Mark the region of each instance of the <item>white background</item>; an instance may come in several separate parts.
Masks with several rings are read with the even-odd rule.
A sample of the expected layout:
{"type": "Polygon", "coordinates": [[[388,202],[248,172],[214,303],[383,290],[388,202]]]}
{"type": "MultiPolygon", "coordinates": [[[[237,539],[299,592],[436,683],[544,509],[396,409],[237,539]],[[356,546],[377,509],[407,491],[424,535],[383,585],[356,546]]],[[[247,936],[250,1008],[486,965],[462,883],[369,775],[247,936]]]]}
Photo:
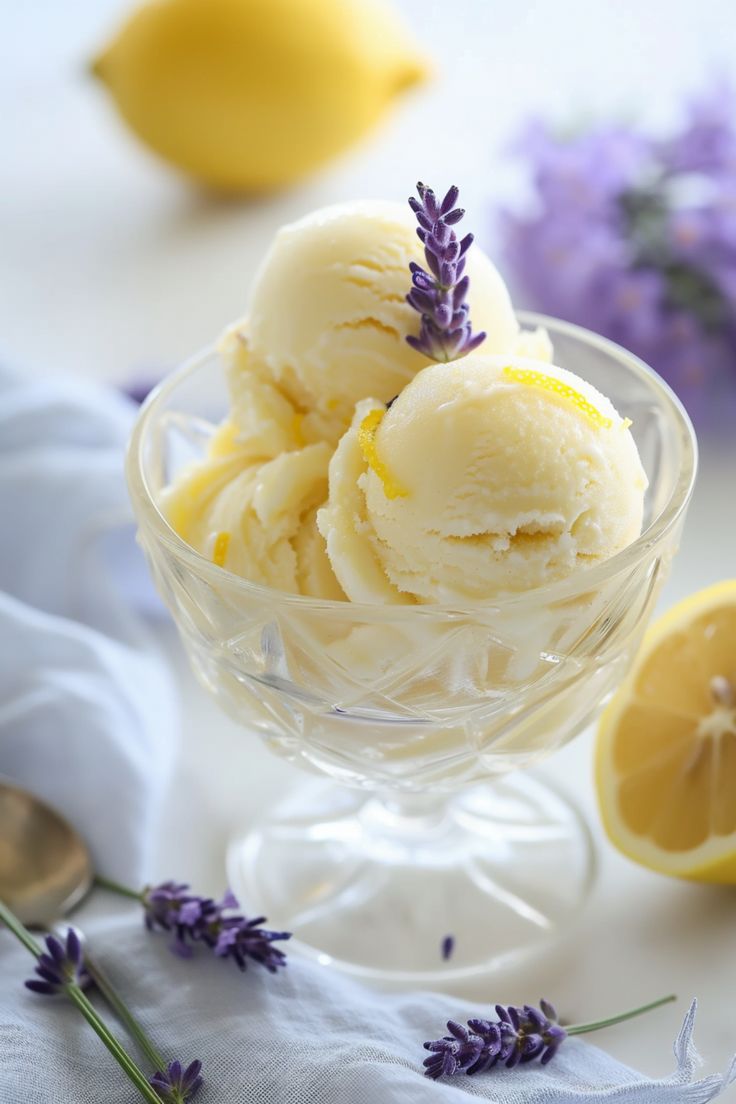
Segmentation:
{"type": "MultiPolygon", "coordinates": [[[[243,313],[253,267],[278,224],[327,201],[364,195],[403,198],[418,179],[461,185],[469,222],[484,236],[494,197],[507,193],[513,182],[503,150],[520,119],[534,109],[569,118],[611,109],[660,124],[674,115],[680,95],[736,59],[736,18],[731,0],[453,0],[403,0],[402,5],[437,67],[434,84],[406,100],[379,131],[301,188],[252,203],[218,202],[195,191],[147,153],[121,127],[101,89],[85,74],[85,62],[127,5],[115,0],[36,0],[24,5],[3,0],[0,51],[0,355],[32,370],[119,380],[161,372],[212,339],[227,321],[243,313]]],[[[575,1021],[633,1005],[675,989],[682,1000],[636,1024],[622,1025],[596,1040],[625,1061],[655,1075],[671,1069],[670,1044],[690,996],[701,998],[698,1040],[709,1071],[721,1067],[736,1049],[736,890],[680,884],[640,870],[613,852],[600,836],[591,788],[591,734],[556,756],[545,768],[585,806],[599,841],[602,874],[580,931],[540,963],[475,991],[486,999],[520,1002],[547,995],[575,1021]]],[[[301,777],[270,757],[255,740],[226,720],[192,682],[172,633],[166,641],[181,674],[184,751],[165,816],[156,871],[217,891],[224,878],[223,856],[226,839],[301,777]]],[[[705,440],[701,475],[683,545],[662,604],[734,572],[736,446],[705,440]]]]}

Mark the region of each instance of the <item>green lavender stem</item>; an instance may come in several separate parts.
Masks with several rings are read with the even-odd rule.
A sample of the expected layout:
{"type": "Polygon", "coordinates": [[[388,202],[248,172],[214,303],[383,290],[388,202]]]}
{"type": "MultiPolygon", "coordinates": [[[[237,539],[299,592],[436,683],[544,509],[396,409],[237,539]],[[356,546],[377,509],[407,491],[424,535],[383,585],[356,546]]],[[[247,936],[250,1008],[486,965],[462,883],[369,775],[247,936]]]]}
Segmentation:
{"type": "Polygon", "coordinates": [[[0,919],[32,955],[33,954],[38,959],[43,953],[42,949],[30,932],[0,899],[0,919]]]}
{"type": "MultiPolygon", "coordinates": [[[[79,986],[74,983],[67,983],[64,987],[65,994],[89,1024],[148,1104],[161,1104],[161,1099],[149,1083],[144,1073],[127,1053],[99,1015],[79,986]]],[[[43,952],[41,947],[21,922],[4,903],[0,900],[0,920],[35,958],[39,958],[43,952]]]]}
{"type": "Polygon", "coordinates": [[[128,887],[99,875],[95,875],[95,883],[100,887],[130,899],[141,902],[143,896],[142,892],[133,890],[128,887]]]}
{"type": "Polygon", "coordinates": [[[89,1001],[83,991],[75,984],[66,984],[65,992],[116,1060],[143,1097],[150,1104],[161,1104],[161,1100],[157,1092],[151,1087],[146,1076],[129,1055],[108,1028],[89,1001]]]}
{"type": "Polygon", "coordinates": [[[658,1007],[676,1000],[676,995],[672,994],[629,1011],[615,1015],[611,1017],[590,1023],[567,1026],[563,1028],[569,1036],[589,1033],[622,1022],[643,1014],[658,1007]]]}
{"type": "Polygon", "coordinates": [[[134,1039],[155,1070],[165,1070],[167,1064],[147,1034],[140,1025],[117,991],[97,964],[90,956],[85,946],[84,953],[84,965],[96,986],[130,1036],[134,1039]]]}

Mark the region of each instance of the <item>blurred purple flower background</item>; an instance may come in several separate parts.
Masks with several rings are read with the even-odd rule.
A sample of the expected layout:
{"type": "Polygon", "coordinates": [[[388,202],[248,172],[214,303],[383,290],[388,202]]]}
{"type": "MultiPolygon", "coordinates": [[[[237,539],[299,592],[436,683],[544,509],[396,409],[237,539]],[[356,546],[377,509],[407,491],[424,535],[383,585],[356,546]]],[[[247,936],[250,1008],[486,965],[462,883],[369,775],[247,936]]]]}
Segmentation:
{"type": "Polygon", "coordinates": [[[568,135],[557,134],[548,123],[531,122],[513,148],[528,164],[532,192],[525,208],[501,211],[500,228],[507,269],[521,304],[594,329],[635,352],[667,379],[701,427],[706,419],[711,425],[736,413],[736,93],[731,85],[721,81],[687,104],[681,127],[665,136],[650,135],[631,127],[610,124],[568,135]]]}

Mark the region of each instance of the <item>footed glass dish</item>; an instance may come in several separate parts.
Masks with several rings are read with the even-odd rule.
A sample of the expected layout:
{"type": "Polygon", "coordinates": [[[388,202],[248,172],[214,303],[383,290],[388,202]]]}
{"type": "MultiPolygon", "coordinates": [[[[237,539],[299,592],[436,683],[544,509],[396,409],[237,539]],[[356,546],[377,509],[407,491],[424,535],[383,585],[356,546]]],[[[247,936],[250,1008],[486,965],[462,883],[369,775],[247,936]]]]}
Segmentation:
{"type": "Polygon", "coordinates": [[[223,367],[214,351],[198,356],[164,381],[145,403],[133,433],[128,458],[128,479],[143,548],[199,678],[244,730],[244,739],[261,735],[275,752],[329,779],[304,785],[229,850],[230,884],[249,910],[265,914],[273,926],[292,930],[302,952],[366,978],[423,983],[459,979],[506,963],[543,945],[579,914],[593,879],[593,857],[588,831],[570,800],[539,780],[519,772],[571,739],[591,721],[623,676],[636,650],[675,551],[695,476],[697,448],[689,419],[667,385],[641,361],[613,343],[570,324],[525,314],[521,324],[548,328],[557,364],[592,382],[628,418],[649,480],[643,534],[619,555],[550,586],[472,606],[373,606],[313,599],[258,586],[217,566],[185,544],[168,525],[158,506],[162,492],[184,466],[199,458],[229,405],[223,367]],[[441,943],[452,934],[453,955],[443,962],[441,943]]]}

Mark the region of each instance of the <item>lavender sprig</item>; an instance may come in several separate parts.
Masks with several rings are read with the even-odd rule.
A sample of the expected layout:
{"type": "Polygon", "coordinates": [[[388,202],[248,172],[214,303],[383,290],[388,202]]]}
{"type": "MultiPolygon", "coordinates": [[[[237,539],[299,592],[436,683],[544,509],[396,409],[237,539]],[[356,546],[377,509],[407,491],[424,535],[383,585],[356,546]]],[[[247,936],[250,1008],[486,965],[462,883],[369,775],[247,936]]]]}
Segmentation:
{"type": "Polygon", "coordinates": [[[568,1034],[558,1023],[555,1011],[547,1002],[541,1000],[539,1009],[526,1005],[522,1008],[496,1005],[497,1021],[470,1019],[467,1028],[454,1021],[448,1021],[447,1027],[449,1034],[442,1039],[425,1043],[423,1047],[433,1053],[424,1062],[426,1076],[433,1079],[461,1072],[473,1075],[503,1063],[508,1068],[539,1058],[543,1065],[550,1061],[568,1034]]]}
{"type": "MultiPolygon", "coordinates": [[[[28,949],[38,954],[36,971],[42,980],[31,979],[25,982],[26,987],[37,993],[45,995],[65,995],[74,1002],[76,994],[85,987],[94,986],[108,1003],[128,1032],[157,1071],[147,1082],[149,1089],[155,1090],[155,1100],[164,1100],[168,1104],[185,1104],[193,1098],[204,1081],[201,1075],[202,1063],[195,1059],[182,1074],[182,1063],[174,1061],[166,1065],[160,1053],[104,973],[83,950],[77,931],[70,927],[67,931],[65,944],[52,935],[45,938],[48,954],[44,954],[29,941],[23,940],[28,949]],[[167,1072],[160,1072],[164,1067],[167,1072]]],[[[85,1013],[86,1017],[99,1035],[99,1024],[93,1023],[85,1013]]],[[[143,1078],[141,1071],[135,1070],[139,1079],[143,1078]]],[[[129,1076],[131,1072],[123,1065],[129,1076]]]]}
{"type": "Polygon", "coordinates": [[[241,971],[246,971],[249,960],[255,962],[274,974],[287,961],[286,954],[273,943],[291,939],[291,932],[273,931],[261,927],[267,918],[261,916],[250,919],[235,911],[238,907],[237,899],[228,891],[221,902],[189,893],[189,884],[169,881],[145,889],[139,893],[102,878],[96,878],[100,885],[138,901],[143,905],[145,925],[149,931],[162,930],[173,934],[171,950],[182,958],[190,958],[194,952],[194,944],[201,943],[213,951],[217,957],[232,959],[241,971]]]}
{"type": "Polygon", "coordinates": [[[241,971],[246,970],[249,959],[258,963],[274,974],[286,961],[286,954],[272,945],[275,941],[289,940],[291,933],[272,931],[259,927],[267,919],[261,916],[250,920],[241,914],[229,915],[238,905],[236,898],[228,891],[221,902],[190,894],[188,885],[168,882],[146,889],[142,896],[146,925],[150,931],[158,928],[174,933],[173,951],[183,957],[190,957],[193,952],[191,943],[202,942],[219,957],[232,959],[241,971]]]}
{"type": "Polygon", "coordinates": [[[76,984],[80,989],[87,989],[92,983],[92,979],[86,968],[79,939],[73,928],[68,928],[65,944],[51,934],[45,938],[46,953],[41,953],[37,960],[35,972],[39,977],[27,980],[24,985],[30,990],[43,995],[56,995],[63,994],[68,983],[76,984]]]}
{"type": "MultiPolygon", "coordinates": [[[[151,1085],[143,1072],[112,1033],[105,1022],[99,1015],[79,985],[74,981],[66,981],[64,991],[65,995],[81,1014],[142,1096],[150,1104],[160,1104],[160,1098],[151,1085]]],[[[33,936],[7,906],[0,899],[0,921],[38,961],[44,952],[33,936]]]]}
{"type": "Polygon", "coordinates": [[[406,297],[407,301],[421,316],[420,336],[408,335],[405,340],[418,352],[438,362],[447,362],[467,354],[479,346],[487,336],[483,331],[473,335],[466,298],[470,279],[464,273],[467,252],[474,239],[470,232],[459,241],[452,227],[462,219],[465,210],[454,207],[460,191],[456,186],[450,188],[442,201],[438,201],[433,190],[419,182],[416,187],[420,198],[410,197],[409,202],[419,224],[416,232],[423,244],[428,271],[411,261],[412,289],[406,297]]]}
{"type": "Polygon", "coordinates": [[[600,1021],[563,1027],[558,1022],[555,1010],[549,1002],[541,999],[539,1008],[526,1005],[522,1007],[495,1005],[498,1020],[470,1019],[465,1026],[454,1021],[448,1021],[447,1028],[449,1034],[438,1040],[423,1043],[424,1048],[432,1053],[424,1061],[425,1075],[434,1079],[463,1072],[471,1076],[502,1064],[509,1068],[538,1059],[543,1064],[550,1062],[567,1037],[587,1033],[626,1020],[674,1000],[673,994],[627,1012],[600,1021]]]}

